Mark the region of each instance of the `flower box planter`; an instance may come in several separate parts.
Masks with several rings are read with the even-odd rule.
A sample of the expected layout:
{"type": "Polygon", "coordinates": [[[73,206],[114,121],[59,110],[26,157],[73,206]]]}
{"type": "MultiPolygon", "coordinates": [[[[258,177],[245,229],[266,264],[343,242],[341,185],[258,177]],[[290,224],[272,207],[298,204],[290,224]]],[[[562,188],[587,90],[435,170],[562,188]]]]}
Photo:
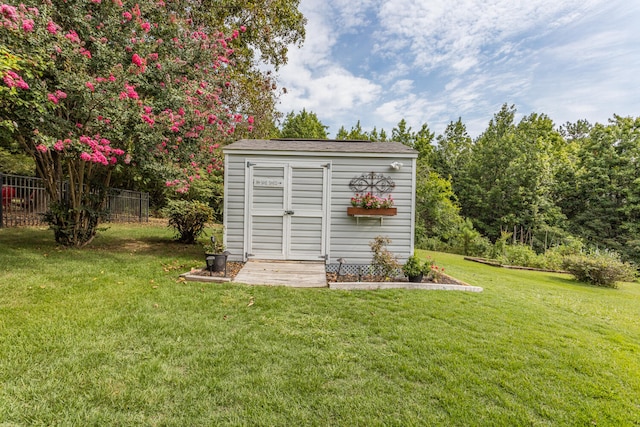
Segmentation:
{"type": "Polygon", "coordinates": [[[370,209],[359,207],[347,207],[347,214],[350,216],[397,216],[397,208],[382,208],[370,209]]]}

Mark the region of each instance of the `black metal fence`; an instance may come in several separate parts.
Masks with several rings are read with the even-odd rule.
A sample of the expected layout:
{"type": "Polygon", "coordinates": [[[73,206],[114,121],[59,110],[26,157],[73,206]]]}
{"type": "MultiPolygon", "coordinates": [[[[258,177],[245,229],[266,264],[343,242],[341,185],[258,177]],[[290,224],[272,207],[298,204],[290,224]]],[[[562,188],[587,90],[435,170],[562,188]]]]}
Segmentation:
{"type": "Polygon", "coordinates": [[[107,206],[108,212],[108,221],[113,222],[148,222],[149,218],[149,194],[137,191],[113,189],[112,193],[109,197],[107,206]]]}
{"type": "MultiPolygon", "coordinates": [[[[0,174],[0,187],[2,202],[0,206],[0,227],[34,226],[43,224],[43,214],[48,210],[50,201],[43,184],[42,179],[6,174],[0,174]]],[[[108,201],[108,222],[148,222],[149,216],[149,197],[148,193],[126,190],[112,189],[108,201]]]]}

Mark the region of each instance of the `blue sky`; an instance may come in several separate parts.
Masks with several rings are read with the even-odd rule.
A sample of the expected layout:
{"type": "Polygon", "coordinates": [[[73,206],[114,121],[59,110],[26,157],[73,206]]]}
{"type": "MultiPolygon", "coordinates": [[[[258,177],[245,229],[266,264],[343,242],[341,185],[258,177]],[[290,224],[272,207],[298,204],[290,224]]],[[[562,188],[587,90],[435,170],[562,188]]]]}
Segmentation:
{"type": "Polygon", "coordinates": [[[520,118],[533,112],[546,114],[558,124],[581,119],[604,123],[615,114],[640,117],[640,1],[634,0],[302,0],[300,8],[308,19],[306,40],[302,48],[290,47],[288,64],[279,70],[280,85],[288,90],[280,99],[279,109],[284,113],[305,109],[315,112],[333,137],[342,124],[349,130],[359,119],[364,130],[384,128],[388,133],[403,117],[416,132],[424,122],[439,135],[449,122],[461,117],[472,137],[480,134],[503,103],[515,104],[520,118]]]}

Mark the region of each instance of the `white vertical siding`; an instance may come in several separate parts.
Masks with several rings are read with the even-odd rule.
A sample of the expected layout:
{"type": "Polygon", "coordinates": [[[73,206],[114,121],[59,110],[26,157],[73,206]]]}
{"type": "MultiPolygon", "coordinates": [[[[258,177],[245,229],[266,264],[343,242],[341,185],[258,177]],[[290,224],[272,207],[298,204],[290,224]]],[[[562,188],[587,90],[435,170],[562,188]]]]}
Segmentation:
{"type": "Polygon", "coordinates": [[[346,158],[340,157],[333,160],[331,197],[332,201],[331,218],[331,243],[330,262],[336,262],[336,258],[344,258],[349,263],[358,263],[367,264],[371,262],[372,256],[369,244],[377,235],[389,237],[392,241],[388,248],[392,252],[403,262],[413,251],[412,231],[413,227],[412,218],[412,212],[414,204],[413,172],[411,159],[403,160],[404,166],[399,170],[392,169],[389,165],[393,159],[385,158],[346,158]],[[372,172],[378,173],[391,178],[395,184],[395,188],[390,193],[395,201],[395,206],[398,212],[396,216],[386,217],[381,221],[376,218],[363,218],[357,219],[347,215],[347,208],[351,206],[350,201],[354,193],[349,187],[349,182],[354,178],[372,172]]]}
{"type": "MultiPolygon", "coordinates": [[[[414,156],[400,157],[396,155],[392,156],[366,157],[357,152],[352,156],[335,156],[301,152],[294,155],[265,155],[257,151],[255,155],[234,153],[230,151],[226,154],[225,185],[225,219],[227,248],[231,253],[230,260],[242,260],[245,252],[244,219],[245,188],[244,183],[247,160],[254,162],[259,159],[285,163],[294,163],[298,161],[314,161],[331,164],[330,183],[330,217],[327,225],[329,232],[328,262],[334,263],[339,258],[345,258],[348,263],[370,264],[372,256],[368,243],[378,235],[389,237],[392,241],[388,248],[403,262],[413,251],[413,227],[415,199],[414,156]],[[391,193],[398,211],[397,216],[385,217],[381,223],[379,219],[362,218],[358,220],[347,215],[347,208],[354,193],[349,187],[350,181],[354,178],[372,172],[382,174],[391,178],[396,186],[391,193]],[[397,171],[388,166],[395,160],[402,162],[404,166],[397,171]]],[[[301,250],[309,249],[316,244],[305,237],[305,229],[315,227],[317,224],[306,224],[302,218],[292,224],[291,246],[301,250]]],[[[300,180],[293,183],[293,191],[303,197],[305,190],[305,172],[299,176],[300,180]]],[[[310,178],[309,186],[316,181],[310,178]]],[[[308,194],[318,194],[314,191],[308,194]]],[[[313,203],[312,197],[308,202],[313,203]]]]}
{"type": "Polygon", "coordinates": [[[235,261],[244,261],[245,247],[244,225],[245,205],[245,181],[246,161],[244,156],[239,156],[229,155],[225,156],[224,207],[225,243],[227,250],[231,253],[228,260],[235,261]]]}

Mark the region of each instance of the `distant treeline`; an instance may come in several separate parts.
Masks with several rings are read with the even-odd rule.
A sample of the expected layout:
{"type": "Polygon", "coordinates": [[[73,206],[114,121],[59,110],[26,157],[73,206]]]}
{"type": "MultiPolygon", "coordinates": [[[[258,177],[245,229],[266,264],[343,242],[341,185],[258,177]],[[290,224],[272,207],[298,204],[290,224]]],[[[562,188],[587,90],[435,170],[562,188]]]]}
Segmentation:
{"type": "MultiPolygon", "coordinates": [[[[418,150],[417,227],[417,245],[428,246],[436,241],[444,244],[467,241],[478,232],[493,242],[500,239],[526,244],[541,252],[551,246],[579,239],[588,247],[615,250],[628,260],[640,262],[640,118],[614,116],[607,124],[592,124],[583,120],[558,126],[546,115],[534,113],[515,122],[516,108],[505,104],[493,117],[484,131],[475,140],[470,137],[461,118],[449,124],[443,134],[436,136],[425,123],[418,131],[413,131],[403,118],[388,136],[384,130],[363,131],[359,122],[348,131],[342,126],[335,138],[401,142],[418,150]]],[[[326,128],[313,112],[303,111],[297,114],[289,113],[280,130],[280,136],[292,138],[327,138],[326,128]]]]}

